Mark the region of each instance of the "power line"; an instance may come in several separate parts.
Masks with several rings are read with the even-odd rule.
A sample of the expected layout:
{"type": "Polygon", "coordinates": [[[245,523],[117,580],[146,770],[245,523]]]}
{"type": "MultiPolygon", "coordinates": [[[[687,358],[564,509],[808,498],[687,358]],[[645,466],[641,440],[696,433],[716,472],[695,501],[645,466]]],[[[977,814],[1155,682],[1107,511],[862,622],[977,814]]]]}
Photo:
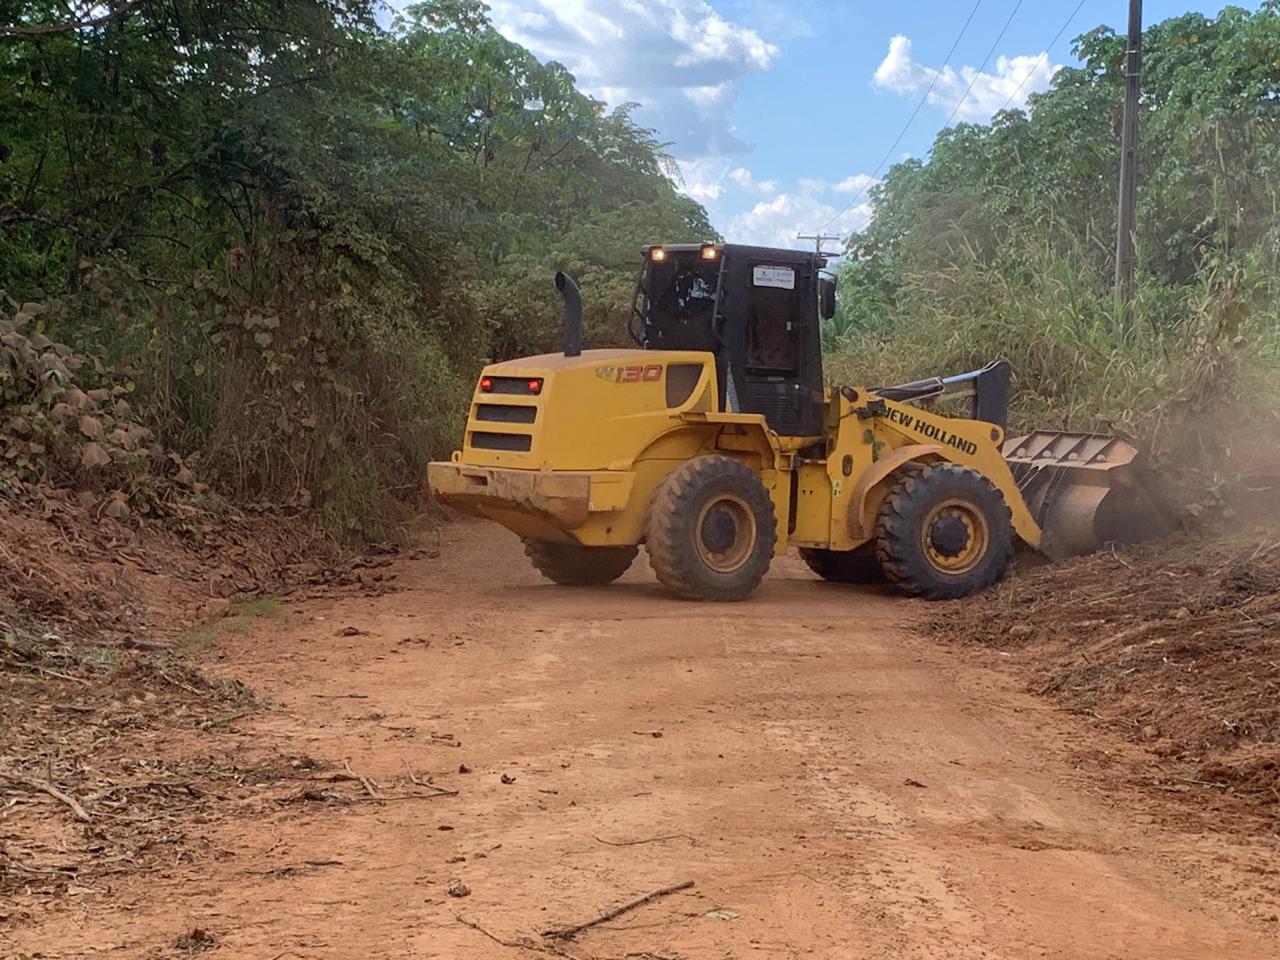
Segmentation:
{"type": "MultiPolygon", "coordinates": [[[[1061,38],[1085,4],[1086,0],[1080,0],[1051,40],[1046,46],[1034,65],[1026,73],[1018,85],[998,110],[994,112],[993,116],[1005,110],[1040,67],[1051,50],[1061,38]]],[[[977,78],[985,67],[991,56],[1010,26],[1021,5],[1022,0],[1018,1],[988,53],[981,66],[976,73],[961,99],[951,113],[945,126],[949,126],[976,83],[977,78]]],[[[824,229],[850,209],[865,194],[868,184],[838,213],[822,227],[824,229]]],[[[933,82],[907,122],[908,128],[933,88],[933,82]]],[[[976,5],[965,25],[966,29],[976,11],[976,5]]],[[[903,132],[895,143],[895,147],[907,130],[905,126],[903,132]]],[[[880,171],[878,166],[876,173],[872,175],[872,182],[880,171]]],[[[941,69],[934,75],[934,82],[941,73],[941,69]]],[[[965,33],[962,27],[961,36],[965,33]]],[[[892,146],[888,154],[893,152],[892,146]]],[[[951,50],[954,52],[955,44],[951,50]]],[[[942,68],[946,66],[945,60],[942,68]]]]}
{"type": "MultiPolygon", "coordinates": [[[[943,71],[947,66],[981,5],[982,0],[976,1],[940,68],[936,71],[927,88],[894,141],[872,174],[869,182],[873,182],[881,171],[884,165],[894,153],[927,100],[943,71]]],[[[832,217],[819,228],[819,234],[850,210],[861,197],[865,195],[868,184],[864,185],[847,205],[832,217]]]]}
{"type": "Polygon", "coordinates": [[[981,64],[974,73],[966,90],[947,119],[944,127],[949,127],[976,84],[978,78],[982,76],[986,66],[992,55],[998,47],[1022,4],[1024,0],[1017,0],[1012,11],[981,64]]]}
{"type": "Polygon", "coordinates": [[[1081,0],[1079,2],[1050,42],[1046,46],[1034,65],[1027,71],[1022,80],[998,110],[993,115],[1003,112],[1014,100],[1029,80],[1039,69],[1052,49],[1065,32],[1085,4],[1086,0],[1081,0]]]}

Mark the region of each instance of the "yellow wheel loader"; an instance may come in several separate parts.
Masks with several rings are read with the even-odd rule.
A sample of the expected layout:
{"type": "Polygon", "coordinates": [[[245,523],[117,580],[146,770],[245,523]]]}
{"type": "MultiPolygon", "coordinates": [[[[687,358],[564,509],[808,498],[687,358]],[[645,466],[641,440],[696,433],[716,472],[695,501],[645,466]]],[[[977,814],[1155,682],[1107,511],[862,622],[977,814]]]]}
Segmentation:
{"type": "Polygon", "coordinates": [[[483,369],[472,400],[462,448],[450,461],[429,464],[428,487],[438,498],[464,512],[495,521],[520,535],[533,566],[556,584],[607,585],[626,571],[644,544],[657,578],[679,597],[737,601],[753,593],[774,558],[794,547],[816,575],[840,583],[886,579],[906,594],[933,599],[959,598],[989,586],[1005,572],[1017,539],[1054,557],[1091,551],[1104,541],[1129,541],[1168,534],[1174,521],[1135,448],[1120,439],[1082,434],[1038,433],[1011,439],[1005,436],[1009,364],[997,362],[970,373],[882,388],[824,387],[819,322],[834,315],[835,285],[819,254],[742,245],[704,244],[645,247],[630,326],[636,349],[582,349],[580,291],[563,273],[555,281],[564,299],[565,351],[493,364],[483,369]],[[947,417],[932,409],[940,398],[969,399],[970,417],[947,417]]]}

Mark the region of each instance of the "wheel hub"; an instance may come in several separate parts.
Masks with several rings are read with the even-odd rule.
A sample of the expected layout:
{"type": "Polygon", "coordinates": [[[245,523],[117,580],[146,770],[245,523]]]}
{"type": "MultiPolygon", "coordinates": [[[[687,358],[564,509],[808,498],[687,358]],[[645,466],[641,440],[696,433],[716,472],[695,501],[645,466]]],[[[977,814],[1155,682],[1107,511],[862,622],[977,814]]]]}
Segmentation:
{"type": "Polygon", "coordinates": [[[990,534],[987,522],[980,506],[965,497],[954,497],[939,503],[930,511],[920,528],[921,543],[927,560],[940,572],[949,575],[963,574],[976,567],[987,553],[990,534]]]}
{"type": "Polygon", "coordinates": [[[737,532],[737,527],[734,519],[730,512],[722,508],[715,508],[708,512],[704,518],[700,535],[703,543],[707,550],[715,554],[721,554],[727,551],[734,543],[737,532]]]}
{"type": "Polygon", "coordinates": [[[734,493],[723,493],[704,505],[692,530],[697,551],[702,561],[715,572],[725,574],[735,572],[750,558],[758,536],[755,520],[749,506],[743,498],[734,493]]]}
{"type": "Polygon", "coordinates": [[[965,551],[970,538],[968,528],[961,518],[951,515],[943,515],[936,519],[929,532],[931,547],[944,557],[957,557],[965,551]]]}

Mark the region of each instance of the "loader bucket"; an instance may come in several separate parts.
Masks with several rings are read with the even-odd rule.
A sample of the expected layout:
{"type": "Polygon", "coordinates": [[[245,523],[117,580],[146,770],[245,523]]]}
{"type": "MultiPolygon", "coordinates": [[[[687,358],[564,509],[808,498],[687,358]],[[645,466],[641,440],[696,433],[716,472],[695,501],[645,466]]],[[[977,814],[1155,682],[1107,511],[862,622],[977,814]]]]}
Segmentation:
{"type": "Polygon", "coordinates": [[[1178,529],[1177,513],[1161,491],[1157,479],[1135,446],[1112,436],[1045,431],[1008,439],[1002,450],[1027,505],[1042,530],[1041,551],[1053,559],[1089,553],[1108,542],[1129,543],[1164,537],[1178,529]]]}

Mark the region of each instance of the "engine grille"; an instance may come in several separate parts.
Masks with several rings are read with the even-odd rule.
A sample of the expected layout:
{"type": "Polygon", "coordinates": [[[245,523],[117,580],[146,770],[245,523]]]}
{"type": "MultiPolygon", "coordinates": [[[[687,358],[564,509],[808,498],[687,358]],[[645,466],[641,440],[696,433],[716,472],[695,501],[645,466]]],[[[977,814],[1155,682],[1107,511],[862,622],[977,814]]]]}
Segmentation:
{"type": "Polygon", "coordinates": [[[476,430],[471,433],[470,443],[473,448],[478,449],[514,452],[530,452],[532,444],[532,436],[527,434],[506,433],[482,431],[476,430]]]}
{"type": "Polygon", "coordinates": [[[537,407],[529,405],[515,405],[482,403],[477,406],[475,419],[479,421],[499,423],[526,424],[531,424],[536,421],[537,413],[537,407]]]}

